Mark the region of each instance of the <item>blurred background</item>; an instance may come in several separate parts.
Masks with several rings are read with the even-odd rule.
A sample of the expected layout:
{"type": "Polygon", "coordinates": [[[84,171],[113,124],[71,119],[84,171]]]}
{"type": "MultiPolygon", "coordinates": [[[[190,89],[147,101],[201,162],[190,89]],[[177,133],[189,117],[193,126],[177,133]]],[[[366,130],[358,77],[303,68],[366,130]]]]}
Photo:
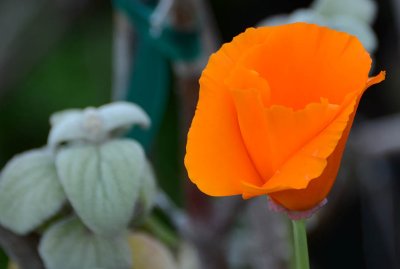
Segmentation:
{"type": "MultiPolygon", "coordinates": [[[[330,196],[328,205],[309,221],[309,243],[312,268],[400,268],[400,91],[400,43],[400,0],[342,0],[342,9],[333,6],[318,7],[315,3],[330,1],[290,0],[271,1],[267,0],[176,0],[170,8],[161,8],[158,1],[143,0],[109,1],[77,0],[0,0],[0,169],[15,154],[45,145],[49,128],[48,118],[53,112],[69,108],[80,108],[99,105],[121,99],[137,102],[143,106],[153,118],[153,126],[148,134],[135,130],[129,134],[143,143],[154,165],[160,186],[173,206],[167,206],[161,201],[157,212],[169,227],[192,242],[198,249],[204,268],[290,268],[290,227],[283,216],[268,212],[266,199],[262,197],[244,202],[237,198],[215,199],[203,196],[187,180],[183,165],[183,157],[187,130],[194,111],[198,91],[197,80],[210,53],[248,27],[260,24],[272,24],[299,19],[314,21],[321,18],[309,13],[293,13],[301,9],[323,9],[324,22],[358,33],[372,54],[374,61],[374,74],[381,70],[387,70],[387,81],[368,90],[362,100],[338,179],[330,196]],[[171,36],[158,35],[156,30],[168,23],[171,36]],[[342,15],[361,16],[360,26],[352,20],[346,20],[342,15]],[[185,224],[175,219],[174,212],[185,212],[185,224]],[[349,15],[342,10],[360,11],[349,15]],[[143,18],[154,19],[149,23],[143,23],[143,18]],[[158,11],[157,17],[145,14],[158,11]],[[289,14],[274,19],[270,18],[279,14],[289,14]]],[[[7,256],[0,252],[0,269],[7,268],[7,256]]]]}

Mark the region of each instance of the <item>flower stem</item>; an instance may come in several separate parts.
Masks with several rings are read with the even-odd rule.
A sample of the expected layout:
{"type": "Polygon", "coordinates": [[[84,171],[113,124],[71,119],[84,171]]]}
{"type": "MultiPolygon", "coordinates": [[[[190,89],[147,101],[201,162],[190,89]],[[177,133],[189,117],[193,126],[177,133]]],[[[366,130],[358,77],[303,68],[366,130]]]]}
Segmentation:
{"type": "Polygon", "coordinates": [[[294,238],[293,243],[294,241],[294,253],[296,269],[308,269],[310,268],[309,263],[308,251],[307,238],[304,219],[300,219],[302,220],[292,220],[293,234],[294,238]]]}

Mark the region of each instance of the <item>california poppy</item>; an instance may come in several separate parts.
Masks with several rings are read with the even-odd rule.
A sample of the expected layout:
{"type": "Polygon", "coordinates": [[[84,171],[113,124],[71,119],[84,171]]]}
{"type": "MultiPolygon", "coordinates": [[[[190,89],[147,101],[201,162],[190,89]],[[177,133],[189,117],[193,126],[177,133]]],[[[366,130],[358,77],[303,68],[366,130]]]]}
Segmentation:
{"type": "Polygon", "coordinates": [[[204,193],[214,196],[241,195],[245,198],[266,194],[276,203],[290,211],[302,211],[312,209],[325,199],[335,181],[346,142],[359,101],[366,88],[385,79],[385,72],[369,79],[371,64],[370,56],[356,38],[348,34],[311,24],[296,23],[281,26],[250,28],[223,46],[219,51],[212,55],[200,79],[200,93],[196,112],[188,135],[185,162],[189,177],[204,193]]]}

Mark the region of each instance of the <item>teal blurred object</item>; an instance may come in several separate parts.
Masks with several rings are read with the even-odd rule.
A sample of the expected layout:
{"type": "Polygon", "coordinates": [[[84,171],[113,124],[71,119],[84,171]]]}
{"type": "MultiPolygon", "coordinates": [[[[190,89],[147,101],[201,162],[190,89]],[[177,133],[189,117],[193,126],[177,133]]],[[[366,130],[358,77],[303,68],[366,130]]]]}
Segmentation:
{"type": "Polygon", "coordinates": [[[152,121],[152,125],[150,130],[145,130],[133,129],[128,135],[141,143],[147,151],[149,151],[160,128],[161,122],[164,116],[171,86],[171,61],[188,61],[196,59],[200,54],[200,40],[199,33],[196,28],[192,31],[179,31],[166,24],[158,36],[151,33],[150,17],[153,11],[154,7],[148,6],[141,3],[137,0],[113,0],[114,7],[128,16],[138,33],[138,41],[137,48],[133,56],[134,60],[132,69],[131,78],[125,100],[136,103],[142,107],[149,115],[152,121]]]}
{"type": "Polygon", "coordinates": [[[144,4],[137,0],[113,0],[114,7],[127,15],[139,33],[140,38],[147,39],[152,46],[163,54],[167,58],[171,60],[187,60],[187,61],[196,59],[200,54],[201,49],[200,42],[200,37],[198,29],[191,31],[186,30],[182,31],[175,29],[169,25],[165,25],[159,35],[155,35],[151,33],[150,17],[153,11],[153,8],[144,4]]]}
{"type": "Polygon", "coordinates": [[[169,91],[171,86],[171,69],[168,60],[165,56],[156,49],[153,48],[149,40],[141,39],[137,45],[135,56],[135,61],[132,67],[128,91],[126,93],[126,100],[140,105],[149,115],[151,119],[151,124],[150,129],[145,130],[138,128],[133,128],[128,134],[128,136],[137,140],[142,144],[144,148],[148,151],[153,144],[154,139],[159,130],[164,114],[169,95],[169,91]]]}

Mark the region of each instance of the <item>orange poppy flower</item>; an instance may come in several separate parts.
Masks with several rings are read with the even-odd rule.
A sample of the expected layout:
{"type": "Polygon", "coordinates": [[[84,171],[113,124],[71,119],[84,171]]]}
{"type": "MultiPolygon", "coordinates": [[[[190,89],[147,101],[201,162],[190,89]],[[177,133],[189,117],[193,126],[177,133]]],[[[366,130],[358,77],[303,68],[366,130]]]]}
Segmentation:
{"type": "Polygon", "coordinates": [[[351,35],[315,25],[303,23],[296,23],[282,26],[251,28],[233,39],[212,56],[200,79],[200,94],[196,112],[188,135],[185,162],[189,177],[204,193],[214,196],[222,196],[242,194],[244,198],[267,194],[276,203],[291,211],[302,211],[314,208],[325,199],[335,180],[345,145],[359,101],[366,88],[385,79],[384,71],[372,78],[368,77],[372,60],[359,41],[351,35]]]}

